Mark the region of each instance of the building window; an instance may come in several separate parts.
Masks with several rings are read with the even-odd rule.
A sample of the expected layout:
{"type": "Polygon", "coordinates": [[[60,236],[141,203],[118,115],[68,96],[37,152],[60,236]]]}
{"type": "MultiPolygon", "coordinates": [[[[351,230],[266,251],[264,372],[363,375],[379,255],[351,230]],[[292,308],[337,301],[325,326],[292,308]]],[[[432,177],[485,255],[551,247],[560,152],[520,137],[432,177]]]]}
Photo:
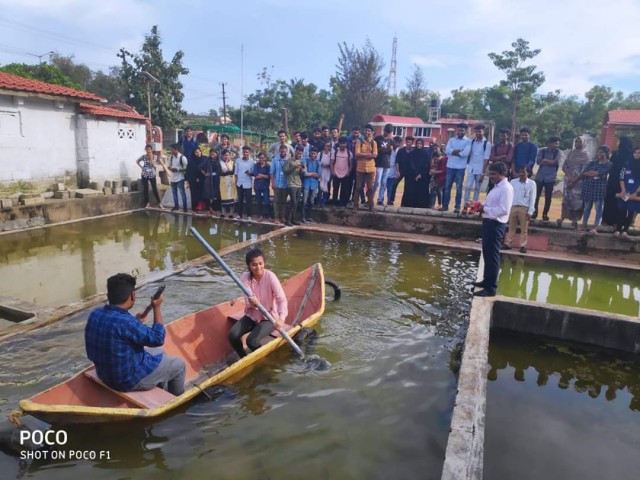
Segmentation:
{"type": "Polygon", "coordinates": [[[404,137],[405,135],[405,127],[399,127],[395,126],[397,127],[393,127],[393,135],[396,136],[404,137]]]}
{"type": "Polygon", "coordinates": [[[450,139],[454,137],[455,131],[454,129],[450,128],[447,131],[447,138],[450,139]]]}
{"type": "Polygon", "coordinates": [[[431,128],[425,127],[414,127],[414,137],[418,138],[431,137],[431,128]]]}
{"type": "Polygon", "coordinates": [[[135,133],[134,129],[126,127],[120,127],[117,134],[119,139],[122,139],[135,140],[135,133]]]}

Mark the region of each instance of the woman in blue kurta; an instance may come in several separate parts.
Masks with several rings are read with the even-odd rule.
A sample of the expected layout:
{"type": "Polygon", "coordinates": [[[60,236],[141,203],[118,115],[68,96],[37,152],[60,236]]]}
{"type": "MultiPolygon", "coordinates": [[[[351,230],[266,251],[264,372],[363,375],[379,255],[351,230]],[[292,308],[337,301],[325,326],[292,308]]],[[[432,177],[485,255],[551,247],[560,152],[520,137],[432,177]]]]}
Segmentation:
{"type": "Polygon", "coordinates": [[[620,172],[620,193],[616,195],[618,206],[618,219],[614,235],[628,238],[628,230],[633,221],[634,216],[640,209],[640,191],[637,190],[640,185],[640,148],[633,149],[633,159],[624,166],[620,172]]]}

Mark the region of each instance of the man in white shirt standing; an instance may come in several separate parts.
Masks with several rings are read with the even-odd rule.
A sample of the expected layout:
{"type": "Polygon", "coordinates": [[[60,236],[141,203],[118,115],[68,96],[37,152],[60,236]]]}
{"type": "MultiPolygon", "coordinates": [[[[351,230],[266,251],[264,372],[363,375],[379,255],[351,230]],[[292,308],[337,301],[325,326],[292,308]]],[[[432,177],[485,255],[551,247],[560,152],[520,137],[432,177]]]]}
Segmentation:
{"type": "Polygon", "coordinates": [[[179,189],[182,199],[184,212],[187,213],[188,209],[185,185],[185,178],[184,174],[187,166],[187,160],[185,156],[179,152],[177,143],[171,144],[171,154],[168,167],[171,173],[171,179],[170,179],[174,204],[172,211],[179,210],[178,191],[179,189]]]}
{"type": "Polygon", "coordinates": [[[445,151],[448,157],[445,187],[442,206],[439,211],[448,211],[452,187],[455,180],[456,185],[456,193],[454,213],[459,214],[462,198],[462,188],[464,176],[466,170],[471,140],[465,136],[468,126],[465,122],[457,125],[457,136],[449,139],[445,151]]]}
{"type": "MultiPolygon", "coordinates": [[[[485,126],[482,124],[477,124],[474,128],[475,136],[471,142],[469,149],[467,171],[467,179],[464,197],[465,205],[470,199],[471,188],[474,188],[474,195],[473,199],[476,203],[479,199],[481,185],[484,178],[484,173],[486,169],[491,152],[491,142],[484,137],[485,126]]],[[[467,214],[469,210],[465,207],[461,214],[467,214]]]]}
{"type": "Polygon", "coordinates": [[[508,225],[508,230],[502,250],[507,250],[511,249],[513,239],[517,226],[520,225],[520,253],[527,253],[528,226],[535,209],[535,201],[537,189],[536,182],[528,178],[527,166],[523,164],[518,173],[519,177],[510,182],[514,191],[513,205],[510,213],[508,225]]]}
{"type": "MultiPolygon", "coordinates": [[[[507,169],[504,163],[496,162],[489,167],[489,179],[495,186],[487,196],[485,203],[480,205],[477,210],[483,214],[482,235],[482,254],[484,262],[483,281],[471,283],[475,287],[479,287],[483,289],[473,292],[474,296],[485,297],[492,297],[496,295],[498,277],[500,266],[500,251],[514,197],[514,190],[507,178],[507,169]]],[[[475,202],[469,202],[466,206],[476,211],[475,202]]]]}

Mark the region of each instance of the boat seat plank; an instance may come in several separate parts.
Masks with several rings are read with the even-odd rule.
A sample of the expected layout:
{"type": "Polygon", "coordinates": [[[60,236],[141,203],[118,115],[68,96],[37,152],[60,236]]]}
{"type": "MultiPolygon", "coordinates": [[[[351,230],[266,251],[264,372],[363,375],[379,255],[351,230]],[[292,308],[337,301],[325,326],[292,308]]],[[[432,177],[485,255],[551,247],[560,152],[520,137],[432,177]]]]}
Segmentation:
{"type": "Polygon", "coordinates": [[[175,398],[174,395],[158,387],[154,387],[153,389],[144,391],[137,391],[123,392],[113,389],[104,383],[98,376],[95,368],[93,368],[84,372],[84,375],[88,378],[101,385],[112,392],[125,399],[142,408],[153,409],[164,405],[175,398]]]}

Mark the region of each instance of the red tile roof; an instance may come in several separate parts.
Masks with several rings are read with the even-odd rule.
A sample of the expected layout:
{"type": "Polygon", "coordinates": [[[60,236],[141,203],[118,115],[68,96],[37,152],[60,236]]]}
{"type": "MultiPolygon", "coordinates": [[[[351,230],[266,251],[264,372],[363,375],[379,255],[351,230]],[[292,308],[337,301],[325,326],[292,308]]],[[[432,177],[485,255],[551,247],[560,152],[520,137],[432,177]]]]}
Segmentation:
{"type": "Polygon", "coordinates": [[[608,112],[608,123],[619,124],[640,124],[640,110],[614,110],[608,112]]]}
{"type": "Polygon", "coordinates": [[[141,120],[147,120],[147,117],[134,111],[130,112],[108,107],[101,106],[84,103],[79,104],[79,108],[80,113],[98,116],[122,118],[141,120]]]}
{"type": "Polygon", "coordinates": [[[425,123],[422,119],[415,117],[394,116],[390,115],[377,114],[372,117],[371,122],[381,122],[395,124],[409,124],[424,125],[425,123]]]}
{"type": "Polygon", "coordinates": [[[90,92],[82,91],[67,87],[52,84],[3,72],[0,72],[0,89],[25,92],[46,94],[98,102],[104,102],[104,99],[90,92]]]}

